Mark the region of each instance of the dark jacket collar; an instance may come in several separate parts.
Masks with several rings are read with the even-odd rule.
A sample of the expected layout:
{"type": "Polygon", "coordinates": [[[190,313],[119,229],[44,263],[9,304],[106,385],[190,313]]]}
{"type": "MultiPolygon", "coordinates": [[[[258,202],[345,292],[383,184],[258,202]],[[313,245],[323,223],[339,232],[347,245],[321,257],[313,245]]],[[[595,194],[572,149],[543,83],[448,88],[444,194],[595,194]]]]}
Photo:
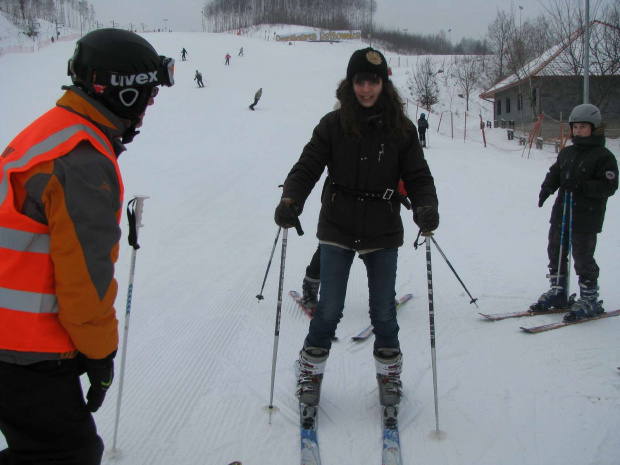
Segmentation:
{"type": "Polygon", "coordinates": [[[115,153],[117,157],[126,150],[125,146],[121,141],[123,134],[128,130],[124,120],[113,113],[101,103],[76,86],[64,86],[61,88],[67,92],[57,101],[57,106],[70,111],[83,117],[98,127],[112,143],[115,153]]]}
{"type": "Polygon", "coordinates": [[[596,146],[603,146],[604,148],[606,142],[604,134],[597,135],[592,135],[588,137],[584,137],[574,136],[571,139],[574,145],[584,148],[588,148],[596,146]]]}

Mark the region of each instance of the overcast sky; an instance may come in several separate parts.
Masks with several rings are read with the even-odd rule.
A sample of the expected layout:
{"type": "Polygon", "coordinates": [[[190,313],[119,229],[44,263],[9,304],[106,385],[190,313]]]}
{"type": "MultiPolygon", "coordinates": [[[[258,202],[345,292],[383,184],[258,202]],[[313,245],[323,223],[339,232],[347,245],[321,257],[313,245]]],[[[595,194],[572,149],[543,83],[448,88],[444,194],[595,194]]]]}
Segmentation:
{"type": "MultiPolygon", "coordinates": [[[[486,34],[488,25],[495,17],[498,9],[508,10],[511,4],[509,0],[374,0],[377,4],[375,24],[390,29],[396,28],[407,29],[409,33],[432,34],[450,30],[449,37],[457,43],[462,37],[473,38],[480,38],[486,34]]],[[[123,28],[128,28],[131,22],[140,31],[145,23],[147,29],[167,28],[173,31],[198,31],[202,30],[201,11],[205,4],[205,0],[88,0],[94,7],[98,21],[108,27],[112,25],[111,21],[123,28]]],[[[521,13],[522,20],[535,17],[543,11],[540,0],[517,0],[513,2],[516,13],[521,13]],[[523,6],[523,10],[519,10],[519,6],[523,6]]]]}

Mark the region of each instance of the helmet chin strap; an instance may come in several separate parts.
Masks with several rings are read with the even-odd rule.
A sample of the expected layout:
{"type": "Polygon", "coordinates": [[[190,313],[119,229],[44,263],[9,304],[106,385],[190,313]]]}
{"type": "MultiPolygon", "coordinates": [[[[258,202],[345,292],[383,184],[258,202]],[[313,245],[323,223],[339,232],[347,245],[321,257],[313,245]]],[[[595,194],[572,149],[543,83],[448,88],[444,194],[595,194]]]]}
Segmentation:
{"type": "Polygon", "coordinates": [[[121,140],[122,143],[125,144],[131,143],[136,136],[141,132],[137,130],[136,129],[136,125],[138,124],[139,120],[133,122],[132,123],[127,129],[124,133],[121,140]]]}

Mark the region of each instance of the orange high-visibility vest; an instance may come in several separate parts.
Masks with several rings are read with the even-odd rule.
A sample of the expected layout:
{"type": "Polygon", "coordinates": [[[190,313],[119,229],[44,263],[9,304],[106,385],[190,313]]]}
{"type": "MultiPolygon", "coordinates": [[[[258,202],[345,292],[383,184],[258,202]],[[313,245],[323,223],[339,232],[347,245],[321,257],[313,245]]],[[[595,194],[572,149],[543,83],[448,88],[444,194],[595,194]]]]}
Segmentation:
{"type": "Polygon", "coordinates": [[[35,221],[15,210],[14,195],[11,183],[11,174],[25,172],[37,165],[66,155],[82,141],[88,141],[97,150],[113,162],[118,176],[122,204],[123,184],[115,153],[109,140],[96,126],[80,116],[60,107],[55,107],[36,120],[15,138],[0,157],[0,349],[22,352],[47,353],[65,353],[75,351],[75,346],[58,319],[58,302],[55,293],[54,267],[50,254],[50,231],[48,226],[35,221]]]}

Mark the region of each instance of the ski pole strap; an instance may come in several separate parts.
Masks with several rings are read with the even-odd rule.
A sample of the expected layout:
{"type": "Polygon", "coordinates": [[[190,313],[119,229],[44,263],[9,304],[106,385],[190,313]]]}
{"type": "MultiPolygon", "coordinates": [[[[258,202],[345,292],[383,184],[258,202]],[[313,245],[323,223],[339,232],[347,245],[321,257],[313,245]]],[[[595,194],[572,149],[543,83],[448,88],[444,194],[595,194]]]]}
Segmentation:
{"type": "Polygon", "coordinates": [[[419,242],[419,239],[422,233],[422,230],[420,229],[416,238],[413,245],[414,245],[414,249],[417,250],[417,249],[420,245],[424,244],[426,240],[419,242]]]}
{"type": "Polygon", "coordinates": [[[138,229],[136,223],[136,219],[135,206],[137,202],[137,197],[128,202],[127,210],[127,214],[129,226],[129,230],[128,239],[129,245],[133,247],[136,250],[140,248],[138,242],[138,229]]]}

